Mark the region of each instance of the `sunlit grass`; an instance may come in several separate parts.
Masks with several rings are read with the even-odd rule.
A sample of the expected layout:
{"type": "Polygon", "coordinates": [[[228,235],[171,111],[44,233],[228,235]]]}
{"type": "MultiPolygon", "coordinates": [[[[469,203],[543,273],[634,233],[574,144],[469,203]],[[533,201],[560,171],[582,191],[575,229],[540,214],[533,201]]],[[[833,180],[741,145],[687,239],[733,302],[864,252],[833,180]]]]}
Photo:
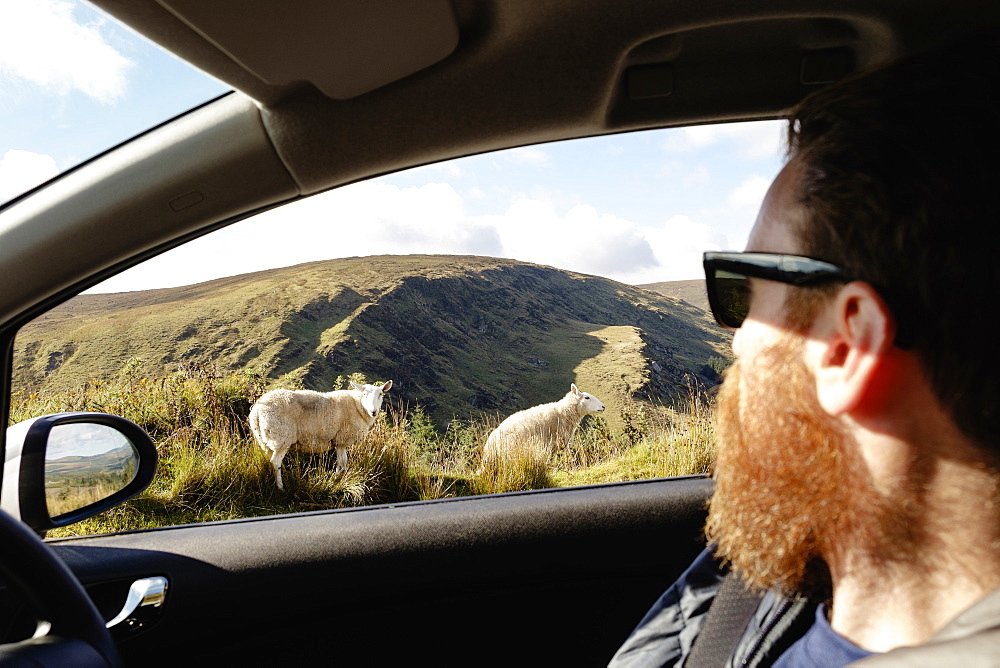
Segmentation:
{"type": "Polygon", "coordinates": [[[15,393],[11,408],[12,423],[49,412],[86,410],[116,413],[136,422],[152,434],[161,460],[152,485],[138,497],[95,518],[52,532],[49,536],[69,536],[276,514],[555,487],[684,475],[710,472],[715,440],[711,402],[695,391],[674,407],[663,407],[622,398],[613,422],[623,427],[612,431],[606,418],[595,416],[586,417],[568,449],[558,449],[546,462],[534,457],[511,457],[494,467],[480,468],[481,447],[501,416],[485,415],[479,420],[453,420],[444,431],[437,429],[419,407],[408,408],[388,401],[366,440],[350,448],[347,470],[335,470],[335,453],[309,454],[290,451],[282,467],[286,490],[278,490],[267,458],[247,431],[246,416],[253,401],[264,391],[264,379],[251,373],[223,374],[209,364],[190,365],[170,377],[158,379],[137,378],[128,366],[113,380],[89,383],[73,392],[45,395],[15,393]]]}

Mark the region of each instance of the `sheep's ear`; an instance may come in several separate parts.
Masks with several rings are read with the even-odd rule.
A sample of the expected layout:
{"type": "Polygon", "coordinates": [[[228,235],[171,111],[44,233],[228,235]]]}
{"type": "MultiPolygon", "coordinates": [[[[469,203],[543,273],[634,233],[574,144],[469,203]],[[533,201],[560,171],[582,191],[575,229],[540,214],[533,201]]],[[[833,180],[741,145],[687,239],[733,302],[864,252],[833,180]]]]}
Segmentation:
{"type": "Polygon", "coordinates": [[[579,396],[581,393],[575,383],[571,383],[571,392],[575,395],[579,396]]]}
{"type": "Polygon", "coordinates": [[[360,391],[364,391],[364,386],[359,384],[352,381],[349,381],[349,383],[353,389],[360,391]]]}
{"type": "Polygon", "coordinates": [[[389,379],[382,387],[382,392],[387,392],[392,386],[393,381],[389,379]]]}

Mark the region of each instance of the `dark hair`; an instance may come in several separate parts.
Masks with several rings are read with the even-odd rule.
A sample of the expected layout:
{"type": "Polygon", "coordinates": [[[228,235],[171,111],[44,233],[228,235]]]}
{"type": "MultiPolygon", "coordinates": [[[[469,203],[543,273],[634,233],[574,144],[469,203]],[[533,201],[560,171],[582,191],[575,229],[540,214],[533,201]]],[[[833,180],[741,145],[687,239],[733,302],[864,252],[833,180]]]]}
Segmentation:
{"type": "Polygon", "coordinates": [[[937,397],[961,430],[984,447],[1000,456],[1000,357],[992,349],[992,324],[1000,319],[990,315],[1000,297],[1000,200],[994,191],[1000,184],[1000,121],[997,34],[979,34],[955,45],[858,75],[811,94],[792,111],[789,121],[789,157],[802,168],[798,196],[810,215],[798,233],[806,254],[830,261],[875,287],[892,310],[897,328],[897,345],[913,349],[920,357],[937,397]]]}

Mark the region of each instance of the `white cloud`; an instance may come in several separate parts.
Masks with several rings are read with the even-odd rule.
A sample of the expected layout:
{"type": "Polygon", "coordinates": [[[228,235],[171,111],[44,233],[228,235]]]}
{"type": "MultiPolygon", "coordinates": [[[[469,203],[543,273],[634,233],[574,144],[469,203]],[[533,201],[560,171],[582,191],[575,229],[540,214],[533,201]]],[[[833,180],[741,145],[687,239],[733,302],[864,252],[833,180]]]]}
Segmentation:
{"type": "Polygon", "coordinates": [[[700,277],[702,251],[726,247],[726,238],[703,223],[675,215],[658,228],[642,226],[586,204],[560,205],[545,197],[519,197],[503,213],[473,216],[466,212],[463,198],[448,184],[436,183],[404,188],[382,181],[362,182],[275,209],[191,243],[102,284],[97,290],[104,292],[188,284],[268,268],[342,257],[382,254],[470,254],[512,258],[605,277],[633,284],[700,277]]]}
{"type": "Polygon", "coordinates": [[[668,133],[664,147],[669,151],[695,151],[725,141],[734,143],[736,148],[735,155],[747,159],[767,158],[780,155],[783,149],[783,134],[786,125],[784,121],[764,121],[751,123],[724,123],[686,127],[668,133]]]}
{"type": "Polygon", "coordinates": [[[332,258],[381,254],[417,254],[422,253],[500,255],[502,249],[497,231],[466,216],[461,198],[450,185],[439,183],[404,188],[375,180],[358,183],[271,210],[173,250],[105,282],[96,291],[123,291],[190,284],[220,277],[332,258]]]}
{"type": "Polygon", "coordinates": [[[502,244],[503,256],[580,272],[612,277],[650,266],[656,262],[652,249],[637,226],[626,220],[610,214],[602,214],[589,205],[575,205],[562,214],[550,201],[524,198],[517,201],[501,216],[485,216],[480,219],[496,229],[502,244]]]}
{"type": "Polygon", "coordinates": [[[728,247],[727,237],[705,224],[682,215],[676,215],[667,220],[661,228],[643,228],[644,234],[654,250],[656,261],[656,265],[618,280],[634,284],[638,284],[698,278],[703,275],[702,262],[702,253],[707,250],[719,250],[728,247]]]}
{"type": "Polygon", "coordinates": [[[313,220],[327,219],[326,230],[314,233],[314,238],[326,237],[339,254],[340,246],[361,250],[352,254],[389,253],[462,253],[495,254],[501,248],[495,231],[487,226],[477,224],[466,216],[462,198],[451,185],[444,183],[431,183],[418,187],[403,188],[380,181],[369,181],[360,183],[329,193],[325,199],[313,198],[302,203],[314,209],[313,220]],[[330,222],[337,225],[335,230],[329,229],[330,222]]]}
{"type": "Polygon", "coordinates": [[[749,209],[758,210],[767,191],[771,183],[769,179],[758,175],[754,175],[747,178],[729,194],[727,200],[731,207],[738,209],[749,209]]]}
{"type": "Polygon", "coordinates": [[[55,160],[50,156],[23,150],[9,149],[0,160],[0,204],[50,179],[59,173],[55,160]]]}
{"type": "Polygon", "coordinates": [[[522,147],[503,152],[505,157],[511,162],[517,164],[533,166],[540,166],[546,164],[550,161],[550,156],[545,152],[536,148],[522,147]]]}
{"type": "Polygon", "coordinates": [[[102,103],[112,103],[123,95],[127,86],[127,71],[135,65],[105,41],[100,29],[104,24],[103,19],[83,26],[73,15],[74,4],[60,0],[0,0],[0,11],[5,19],[0,24],[0,74],[19,78],[59,94],[78,91],[102,103]]]}

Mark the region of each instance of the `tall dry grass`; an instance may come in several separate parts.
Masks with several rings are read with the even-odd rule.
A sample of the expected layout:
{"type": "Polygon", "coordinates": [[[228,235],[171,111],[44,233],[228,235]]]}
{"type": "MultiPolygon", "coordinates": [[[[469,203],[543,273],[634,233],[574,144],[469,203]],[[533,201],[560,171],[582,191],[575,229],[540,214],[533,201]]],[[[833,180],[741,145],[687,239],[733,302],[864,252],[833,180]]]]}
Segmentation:
{"type": "MultiPolygon", "coordinates": [[[[383,411],[365,440],[349,449],[349,464],[345,471],[335,471],[335,453],[308,454],[291,451],[282,466],[286,490],[278,490],[268,461],[247,430],[246,417],[253,402],[265,390],[265,378],[254,372],[223,373],[211,364],[189,364],[169,377],[153,379],[136,376],[137,364],[129,364],[113,379],[91,382],[70,392],[47,395],[15,392],[11,403],[11,423],[50,412],[85,410],[115,413],[135,422],[151,433],[161,459],[153,485],[138,497],[99,516],[49,535],[79,535],[284,513],[638,479],[709,472],[715,447],[711,403],[695,391],[675,407],[655,406],[639,402],[627,404],[621,415],[624,428],[614,434],[600,416],[586,417],[568,449],[558,450],[548,462],[516,457],[496,468],[480,471],[480,449],[500,416],[468,421],[453,420],[443,431],[434,426],[420,407],[407,407],[388,397],[383,411]]],[[[365,381],[357,375],[342,380],[365,381]]]]}
{"type": "Polygon", "coordinates": [[[50,516],[54,517],[83,508],[106,498],[123,488],[131,480],[131,476],[127,481],[116,481],[109,479],[98,479],[82,484],[67,484],[60,486],[47,486],[45,492],[47,510],[50,516]]]}

